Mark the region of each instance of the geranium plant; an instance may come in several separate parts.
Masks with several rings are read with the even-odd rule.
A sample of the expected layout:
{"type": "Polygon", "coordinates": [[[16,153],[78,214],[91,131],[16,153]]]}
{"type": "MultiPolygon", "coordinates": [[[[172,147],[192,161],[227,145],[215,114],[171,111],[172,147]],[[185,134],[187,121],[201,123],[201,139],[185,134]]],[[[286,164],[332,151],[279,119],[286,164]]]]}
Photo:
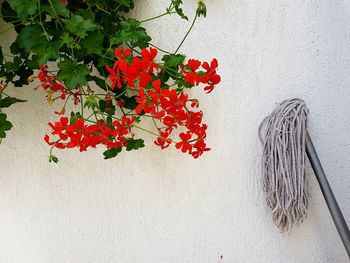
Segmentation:
{"type": "Polygon", "coordinates": [[[57,157],[53,155],[53,149],[77,148],[81,151],[101,145],[106,148],[104,154],[105,160],[116,156],[124,149],[128,151],[144,147],[144,139],[136,137],[135,131],[139,130],[154,137],[154,144],[163,149],[173,144],[178,149],[197,158],[209,149],[205,142],[207,125],[202,122],[203,114],[199,109],[199,101],[189,96],[186,91],[195,87],[202,87],[209,94],[220,81],[220,77],[217,73],[218,61],[214,59],[206,63],[195,59],[188,59],[178,51],[191,30],[197,18],[206,15],[206,8],[204,2],[200,0],[191,26],[176,50],[172,52],[165,51],[153,45],[150,38],[142,24],[166,15],[178,14],[182,19],[188,19],[182,9],[182,0],[172,0],[163,14],[141,21],[125,16],[134,6],[133,0],[79,0],[75,1],[57,0],[14,0],[3,2],[1,8],[2,18],[10,27],[3,29],[2,33],[13,27],[19,35],[9,48],[11,54],[6,53],[0,45],[0,139],[4,138],[12,126],[3,110],[13,104],[24,100],[8,96],[8,89],[13,86],[18,87],[34,82],[37,88],[44,89],[48,104],[57,104],[57,121],[48,122],[51,132],[43,137],[50,148],[49,162],[58,162],[57,157]],[[142,126],[145,119],[153,123],[154,128],[150,130],[142,126]],[[68,104],[77,105],[71,113],[67,112],[68,104]]]}

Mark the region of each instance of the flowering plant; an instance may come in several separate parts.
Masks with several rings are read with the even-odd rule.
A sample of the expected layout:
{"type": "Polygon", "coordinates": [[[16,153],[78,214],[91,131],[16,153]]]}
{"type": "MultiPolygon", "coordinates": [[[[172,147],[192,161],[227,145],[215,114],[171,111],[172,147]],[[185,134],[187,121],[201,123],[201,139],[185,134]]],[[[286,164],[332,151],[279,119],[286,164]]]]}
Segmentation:
{"type": "Polygon", "coordinates": [[[5,138],[12,125],[2,110],[10,105],[24,101],[7,95],[7,88],[12,85],[21,86],[34,82],[45,91],[47,100],[49,104],[62,102],[56,113],[59,120],[49,123],[51,134],[43,137],[47,144],[51,146],[49,162],[57,162],[58,158],[52,154],[54,149],[77,148],[81,151],[101,145],[105,146],[104,158],[109,159],[115,157],[124,149],[128,151],[144,147],[143,138],[136,138],[135,131],[139,130],[154,136],[154,144],[164,149],[173,144],[181,151],[197,158],[210,149],[205,144],[207,125],[202,122],[203,114],[198,108],[199,104],[198,99],[190,98],[186,91],[194,87],[203,87],[206,93],[210,93],[220,81],[220,77],[217,73],[218,61],[214,59],[208,63],[193,59],[188,59],[178,52],[198,17],[207,15],[204,1],[199,0],[195,16],[190,28],[175,52],[167,52],[151,44],[151,38],[141,24],[166,15],[177,14],[183,19],[188,19],[182,9],[182,0],[172,0],[165,13],[143,21],[124,17],[134,6],[133,0],[83,0],[77,1],[55,0],[13,0],[2,4],[2,18],[14,28],[18,34],[16,39],[10,46],[10,54],[5,54],[0,45],[0,139],[5,138]],[[147,118],[155,125],[153,130],[146,129],[141,123],[147,118]],[[67,103],[75,104],[78,108],[66,116],[67,103]]]}

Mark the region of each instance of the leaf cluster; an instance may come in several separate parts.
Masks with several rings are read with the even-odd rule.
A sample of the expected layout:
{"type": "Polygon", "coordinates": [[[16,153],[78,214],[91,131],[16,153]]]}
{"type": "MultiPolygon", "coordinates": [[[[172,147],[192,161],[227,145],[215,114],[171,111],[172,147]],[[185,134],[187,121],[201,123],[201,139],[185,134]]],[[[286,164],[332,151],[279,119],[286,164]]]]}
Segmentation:
{"type": "MultiPolygon", "coordinates": [[[[138,20],[124,18],[125,14],[132,10],[134,6],[133,0],[87,0],[69,1],[65,5],[59,0],[13,0],[3,2],[1,8],[1,15],[5,21],[12,24],[18,34],[17,38],[11,45],[11,57],[4,56],[0,46],[0,78],[4,78],[7,82],[11,82],[16,86],[22,86],[28,84],[28,78],[39,65],[45,64],[49,61],[59,62],[58,66],[59,70],[58,75],[69,89],[73,89],[78,85],[84,85],[90,80],[95,80],[91,69],[95,68],[104,77],[106,73],[104,66],[112,63],[114,57],[113,50],[120,45],[128,45],[134,48],[142,48],[147,47],[151,39],[138,20]]],[[[103,86],[99,81],[95,84],[103,86]]]]}
{"type": "Polygon", "coordinates": [[[4,99],[3,96],[0,92],[0,140],[6,137],[6,132],[10,130],[13,126],[11,122],[7,119],[7,115],[3,113],[2,114],[2,109],[10,106],[13,104],[21,102],[25,102],[25,100],[23,100],[16,98],[8,96],[4,96],[6,97],[4,99]]]}
{"type": "MultiPolygon", "coordinates": [[[[58,68],[54,75],[63,85],[63,100],[68,93],[67,98],[61,112],[64,113],[67,100],[72,95],[81,105],[81,112],[71,112],[70,124],[84,118],[84,109],[91,114],[87,119],[91,117],[95,118],[96,123],[103,122],[112,128],[118,106],[125,117],[138,106],[137,93],[124,84],[121,88],[111,90],[107,89],[106,80],[107,76],[106,65],[113,67],[115,60],[114,50],[120,46],[129,48],[136,54],[138,50],[148,47],[152,39],[144,28],[143,23],[168,14],[176,14],[183,19],[188,20],[182,8],[183,0],[170,0],[170,5],[164,14],[142,21],[127,17],[127,13],[134,8],[134,0],[8,0],[1,3],[1,13],[2,19],[12,26],[17,33],[17,37],[10,46],[10,54],[3,53],[4,48],[0,45],[0,141],[13,126],[1,109],[25,101],[6,95],[2,90],[2,86],[12,84],[18,88],[28,84],[35,70],[52,61],[58,68]],[[91,81],[106,92],[102,94],[96,93],[89,88],[91,81]],[[113,98],[118,104],[110,103],[113,98]]],[[[179,72],[184,63],[185,56],[180,54],[173,54],[159,49],[165,53],[160,64],[160,73],[152,78],[159,78],[163,84],[162,89],[170,88],[175,85],[176,92],[182,92],[186,88],[193,87],[184,81],[183,77],[179,72]]],[[[143,139],[135,139],[133,135],[124,141],[123,147],[111,148],[103,153],[106,160],[116,157],[124,148],[127,152],[145,147],[143,139]]],[[[206,15],[206,8],[204,3],[200,0],[193,23],[178,49],[186,38],[194,23],[197,16],[206,15]]],[[[52,154],[51,147],[49,162],[58,163],[58,158],[52,154]]],[[[136,123],[140,123],[140,117],[146,113],[142,112],[133,117],[136,123]]],[[[45,71],[40,73],[51,74],[45,71]]],[[[151,87],[151,82],[146,89],[151,87]]],[[[44,89],[49,92],[43,85],[44,89]]]]}
{"type": "MultiPolygon", "coordinates": [[[[50,62],[56,62],[59,70],[57,75],[64,83],[67,88],[72,90],[81,85],[85,85],[90,81],[95,82],[101,89],[106,89],[104,80],[93,73],[94,68],[101,76],[106,77],[105,65],[113,63],[114,57],[113,50],[120,45],[127,45],[133,48],[142,48],[147,47],[151,39],[138,20],[124,18],[126,14],[134,8],[133,0],[85,0],[69,1],[66,5],[59,0],[13,0],[1,2],[1,13],[2,19],[13,27],[17,33],[17,37],[10,46],[10,54],[4,54],[4,49],[0,44],[0,84],[12,84],[18,88],[29,84],[28,79],[40,65],[50,62]]],[[[1,98],[2,94],[0,93],[0,138],[5,138],[6,132],[12,128],[12,124],[7,120],[7,115],[1,112],[1,108],[7,107],[15,103],[24,101],[11,97],[1,98]]],[[[131,109],[136,107],[135,97],[122,96],[126,101],[126,107],[131,109]]],[[[84,103],[89,109],[97,106],[91,98],[84,103]]],[[[114,113],[110,108],[108,113],[114,113]]]]}

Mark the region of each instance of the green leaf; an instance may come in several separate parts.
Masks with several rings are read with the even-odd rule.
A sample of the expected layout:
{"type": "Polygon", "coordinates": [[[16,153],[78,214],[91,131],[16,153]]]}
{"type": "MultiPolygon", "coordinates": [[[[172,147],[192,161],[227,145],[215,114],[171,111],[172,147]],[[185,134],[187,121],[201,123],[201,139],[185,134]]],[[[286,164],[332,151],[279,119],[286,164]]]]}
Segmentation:
{"type": "Polygon", "coordinates": [[[33,48],[33,52],[37,54],[33,58],[39,65],[48,63],[47,62],[47,61],[52,60],[56,60],[59,56],[59,49],[62,47],[63,43],[62,41],[50,42],[50,43],[46,41],[46,43],[44,43],[33,48]]]}
{"type": "Polygon", "coordinates": [[[17,42],[13,42],[10,47],[10,50],[12,54],[16,55],[20,53],[21,51],[19,47],[17,42]]]}
{"type": "Polygon", "coordinates": [[[19,17],[24,18],[29,17],[27,16],[33,15],[35,14],[38,8],[37,3],[39,1],[35,0],[12,0],[10,3],[11,7],[17,12],[19,17]]]}
{"type": "Polygon", "coordinates": [[[96,76],[90,76],[89,74],[88,79],[88,81],[93,81],[95,82],[97,86],[104,90],[107,90],[106,85],[106,84],[105,80],[102,79],[96,76]]]}
{"type": "Polygon", "coordinates": [[[0,138],[4,138],[6,137],[6,133],[5,132],[10,130],[13,126],[12,123],[7,120],[7,115],[3,113],[0,113],[0,138]]]}
{"type": "Polygon", "coordinates": [[[102,31],[108,36],[110,36],[114,35],[117,30],[117,26],[115,25],[119,24],[119,20],[118,15],[110,13],[112,14],[101,13],[103,14],[99,14],[98,19],[99,23],[102,27],[102,31]]]}
{"type": "Polygon", "coordinates": [[[78,84],[81,85],[85,85],[87,82],[87,76],[88,76],[90,72],[88,68],[85,65],[81,64],[77,64],[70,60],[65,60],[65,61],[58,63],[58,65],[60,69],[57,75],[58,78],[64,81],[65,84],[68,89],[74,89],[78,84]]]}
{"type": "Polygon", "coordinates": [[[6,82],[11,82],[15,76],[15,73],[12,71],[6,71],[4,67],[0,67],[0,76],[5,78],[6,80],[6,82]]]}
{"type": "Polygon", "coordinates": [[[88,19],[85,20],[82,16],[78,15],[73,15],[70,19],[65,22],[66,24],[66,29],[70,32],[82,38],[84,38],[87,36],[87,32],[96,30],[99,27],[95,24],[94,24],[92,20],[88,19]]]}
{"type": "Polygon", "coordinates": [[[185,59],[185,56],[180,54],[174,55],[176,54],[172,54],[168,55],[164,55],[162,59],[165,63],[165,67],[172,68],[177,68],[178,65],[182,64],[185,59]]]}
{"type": "Polygon", "coordinates": [[[105,156],[104,159],[111,159],[115,157],[122,151],[122,147],[117,147],[119,148],[113,148],[105,151],[103,154],[105,156]]]}
{"type": "Polygon", "coordinates": [[[68,48],[75,49],[75,48],[79,49],[81,48],[80,46],[68,32],[65,32],[60,38],[61,42],[62,40],[63,45],[67,45],[68,48]]]}
{"type": "Polygon", "coordinates": [[[133,110],[137,107],[138,103],[136,100],[136,97],[138,96],[133,96],[125,98],[125,101],[124,108],[128,109],[133,110]]]}
{"type": "MultiPolygon", "coordinates": [[[[39,66],[37,62],[33,60],[28,60],[30,61],[27,61],[26,65],[27,65],[29,69],[37,69],[39,66]]],[[[33,73],[29,75],[29,76],[33,74],[33,73]]]]}
{"type": "Polygon", "coordinates": [[[108,115],[106,119],[106,123],[108,126],[112,126],[112,124],[113,120],[111,115],[108,115]]]}
{"type": "Polygon", "coordinates": [[[126,12],[128,12],[135,7],[134,6],[134,5],[132,0],[118,0],[116,1],[118,5],[118,10],[126,12]]]}
{"type": "Polygon", "coordinates": [[[62,1],[57,0],[53,0],[52,2],[51,0],[52,6],[48,3],[44,4],[40,7],[43,12],[47,12],[51,17],[58,18],[59,16],[67,18],[68,16],[69,18],[69,11],[63,3],[60,2],[62,1]]]}
{"type": "Polygon", "coordinates": [[[1,9],[2,18],[5,22],[12,23],[14,21],[18,20],[16,12],[11,8],[10,4],[6,1],[5,0],[2,4],[1,9]]]}
{"type": "Polygon", "coordinates": [[[171,77],[175,79],[176,78],[178,74],[177,74],[179,67],[179,65],[183,64],[184,60],[185,60],[185,56],[180,54],[174,55],[176,54],[171,54],[167,55],[164,55],[162,59],[165,63],[164,62],[165,71],[159,76],[163,83],[166,83],[169,79],[171,77]]]}
{"type": "Polygon", "coordinates": [[[22,102],[26,102],[26,100],[22,100],[14,97],[5,97],[5,98],[0,100],[0,108],[3,108],[11,106],[13,104],[22,102]]]}
{"type": "Polygon", "coordinates": [[[14,81],[13,82],[15,87],[23,87],[21,86],[29,84],[28,79],[29,76],[33,75],[34,71],[33,70],[29,68],[24,65],[21,65],[16,73],[19,77],[20,78],[14,81]]]}
{"type": "Polygon", "coordinates": [[[90,4],[93,5],[97,5],[101,8],[110,10],[128,12],[133,8],[134,8],[133,0],[93,0],[89,0],[90,4]]]}
{"type": "Polygon", "coordinates": [[[140,22],[135,19],[128,19],[120,21],[121,30],[115,35],[115,36],[111,38],[111,42],[117,45],[124,43],[122,42],[127,42],[129,43],[134,47],[146,48],[151,40],[151,38],[147,33],[145,28],[140,27],[140,22]]]}
{"type": "Polygon", "coordinates": [[[128,139],[127,141],[127,145],[126,150],[129,151],[133,150],[137,150],[144,147],[145,146],[144,144],[144,140],[142,139],[128,139]]]}
{"type": "Polygon", "coordinates": [[[95,12],[92,11],[92,10],[78,9],[80,10],[76,10],[78,11],[74,13],[77,15],[78,15],[82,16],[85,19],[90,19],[91,21],[95,21],[95,12]]]}
{"type": "Polygon", "coordinates": [[[172,4],[174,5],[176,13],[183,19],[188,20],[188,18],[184,13],[182,8],[181,7],[182,3],[183,5],[182,0],[172,0],[172,4]]]}
{"type": "Polygon", "coordinates": [[[9,61],[4,64],[4,66],[7,70],[16,71],[17,71],[22,63],[22,59],[18,57],[15,57],[13,62],[9,62],[9,61]]]}
{"type": "Polygon", "coordinates": [[[80,43],[82,47],[86,49],[86,54],[93,54],[93,53],[97,54],[101,54],[102,52],[102,45],[104,38],[104,34],[99,31],[95,32],[90,32],[87,37],[83,39],[80,43]]]}
{"type": "Polygon", "coordinates": [[[185,88],[190,88],[192,87],[189,83],[184,81],[184,80],[180,78],[175,81],[175,82],[178,88],[177,89],[178,91],[182,91],[184,87],[185,88]]]}
{"type": "Polygon", "coordinates": [[[31,52],[33,48],[43,45],[47,45],[48,42],[41,27],[38,25],[31,25],[23,28],[19,34],[16,41],[18,44],[20,48],[24,48],[27,52],[31,52]]]}
{"type": "Polygon", "coordinates": [[[77,113],[71,112],[70,123],[70,124],[74,124],[78,119],[83,119],[83,117],[80,112],[75,112],[77,113]]]}

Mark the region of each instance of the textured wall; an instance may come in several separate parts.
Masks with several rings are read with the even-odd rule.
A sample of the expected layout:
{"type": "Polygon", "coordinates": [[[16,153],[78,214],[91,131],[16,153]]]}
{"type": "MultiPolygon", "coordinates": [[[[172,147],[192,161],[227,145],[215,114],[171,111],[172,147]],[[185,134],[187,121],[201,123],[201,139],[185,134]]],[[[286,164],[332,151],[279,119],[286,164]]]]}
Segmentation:
{"type": "MultiPolygon", "coordinates": [[[[199,95],[206,115],[206,122],[210,124],[208,141],[213,151],[196,161],[172,149],[161,152],[150,143],[144,150],[121,155],[110,161],[102,161],[101,150],[79,154],[76,150],[61,152],[59,165],[49,165],[47,161],[48,148],[41,139],[48,130],[46,123],[53,118],[53,109],[45,105],[42,92],[34,92],[29,87],[10,91],[13,95],[28,99],[29,103],[17,105],[7,112],[15,127],[0,147],[0,263],[144,263],[155,263],[280,262],[347,262],[347,256],[330,217],[316,181],[311,173],[311,205],[308,219],[301,227],[289,234],[281,234],[271,221],[259,184],[258,162],[259,154],[257,127],[264,116],[281,100],[298,96],[307,100],[311,113],[311,134],[344,215],[350,224],[350,138],[350,91],[350,2],[345,0],[259,0],[207,0],[208,16],[206,20],[200,19],[182,50],[191,57],[206,59],[216,56],[221,64],[222,84],[210,95],[199,95]]],[[[174,16],[148,25],[155,44],[173,51],[189,25],[174,16]]],[[[133,16],[147,18],[164,10],[168,0],[140,0],[133,16]]],[[[188,13],[193,15],[196,1],[185,1],[188,13]]],[[[0,36],[2,44],[10,38],[9,34],[0,36]]]]}

